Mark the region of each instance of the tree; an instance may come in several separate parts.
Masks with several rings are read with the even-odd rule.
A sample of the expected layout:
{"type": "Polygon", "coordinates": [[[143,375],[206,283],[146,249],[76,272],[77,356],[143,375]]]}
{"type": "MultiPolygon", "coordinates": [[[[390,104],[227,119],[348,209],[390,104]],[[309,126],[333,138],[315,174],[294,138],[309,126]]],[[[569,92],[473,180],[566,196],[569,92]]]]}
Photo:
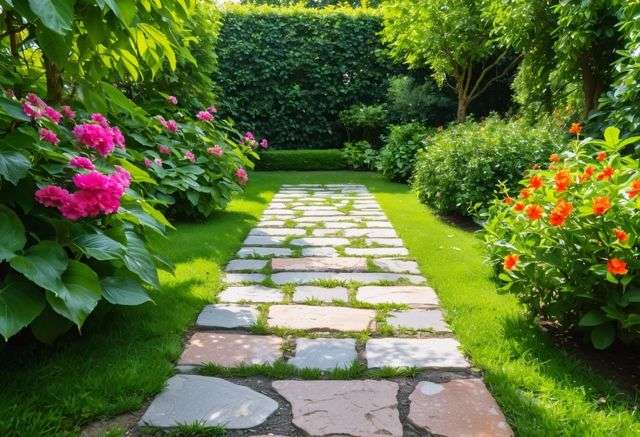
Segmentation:
{"type": "Polygon", "coordinates": [[[388,45],[391,56],[415,68],[429,67],[440,85],[445,84],[455,90],[458,99],[457,120],[462,121],[466,118],[470,103],[480,96],[497,80],[509,73],[518,61],[518,57],[511,56],[512,51],[501,47],[498,40],[492,33],[491,23],[483,17],[482,9],[484,3],[480,0],[390,0],[383,4],[384,27],[383,32],[383,39],[388,45]]]}

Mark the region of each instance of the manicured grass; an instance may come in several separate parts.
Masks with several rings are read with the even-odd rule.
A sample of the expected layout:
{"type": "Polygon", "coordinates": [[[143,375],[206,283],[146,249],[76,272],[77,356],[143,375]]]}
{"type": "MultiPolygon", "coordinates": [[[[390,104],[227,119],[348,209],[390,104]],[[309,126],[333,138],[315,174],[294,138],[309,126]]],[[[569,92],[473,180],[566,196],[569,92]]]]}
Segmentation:
{"type": "Polygon", "coordinates": [[[229,210],[203,224],[184,224],[161,246],[178,265],[176,276],[162,275],[163,290],[154,296],[156,305],[113,310],[100,327],[87,329],[83,338],[68,339],[52,347],[33,346],[0,351],[0,435],[74,435],[86,423],[140,408],[151,396],[161,390],[181,350],[183,338],[202,306],[210,301],[220,286],[220,269],[231,257],[281,183],[364,183],[373,192],[432,285],[437,290],[455,333],[476,366],[484,372],[486,381],[518,434],[527,436],[556,435],[640,435],[640,425],[631,399],[600,375],[553,345],[511,296],[498,295],[488,267],[484,265],[482,249],[476,235],[446,224],[419,203],[406,186],[388,182],[371,173],[341,172],[272,172],[254,174],[246,197],[231,203],[229,210]]]}

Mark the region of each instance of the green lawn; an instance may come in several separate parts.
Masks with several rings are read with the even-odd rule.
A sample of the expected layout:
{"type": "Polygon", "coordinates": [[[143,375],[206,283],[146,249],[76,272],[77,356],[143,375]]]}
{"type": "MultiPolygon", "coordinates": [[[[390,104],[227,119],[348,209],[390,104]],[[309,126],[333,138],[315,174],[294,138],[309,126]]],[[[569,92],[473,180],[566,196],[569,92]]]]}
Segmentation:
{"type": "Polygon", "coordinates": [[[177,231],[161,246],[177,265],[176,277],[162,274],[163,291],[154,295],[155,305],[117,310],[106,315],[104,323],[96,328],[87,327],[84,337],[68,339],[52,347],[30,346],[0,352],[0,435],[75,435],[85,423],[137,409],[162,388],[181,350],[184,337],[202,306],[210,301],[220,286],[221,267],[231,258],[271,197],[282,183],[330,183],[353,182],[366,184],[376,197],[431,283],[437,290],[455,333],[476,366],[484,371],[487,383],[518,435],[552,435],[640,435],[640,425],[631,400],[604,378],[555,347],[525,314],[512,296],[497,295],[489,267],[483,265],[482,248],[477,237],[473,234],[445,224],[419,203],[406,186],[385,181],[376,174],[349,172],[274,172],[254,174],[246,196],[231,203],[229,209],[203,224],[180,224],[177,231]]]}

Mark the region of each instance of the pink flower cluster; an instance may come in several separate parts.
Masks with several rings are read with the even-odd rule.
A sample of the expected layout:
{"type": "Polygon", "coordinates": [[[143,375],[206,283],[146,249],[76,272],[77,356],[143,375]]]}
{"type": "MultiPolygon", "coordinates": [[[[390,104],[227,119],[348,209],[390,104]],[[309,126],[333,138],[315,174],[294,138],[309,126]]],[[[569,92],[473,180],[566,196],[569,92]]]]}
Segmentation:
{"type": "Polygon", "coordinates": [[[43,118],[47,118],[55,124],[59,124],[63,117],[61,113],[49,106],[39,97],[35,94],[29,93],[26,98],[26,101],[22,105],[23,113],[32,119],[43,118]]]}
{"type": "Polygon", "coordinates": [[[217,108],[214,106],[209,106],[206,110],[210,113],[215,115],[217,112],[217,108]]]}
{"type": "Polygon", "coordinates": [[[92,123],[87,123],[79,124],[74,127],[73,133],[77,141],[97,151],[100,155],[104,157],[110,154],[116,146],[124,149],[125,139],[118,127],[111,127],[107,119],[101,114],[96,113],[91,116],[92,123]]]}
{"type": "Polygon", "coordinates": [[[221,157],[223,153],[223,149],[219,144],[218,146],[217,144],[212,147],[207,148],[207,153],[208,153],[217,157],[221,157]]]}
{"type": "Polygon", "coordinates": [[[155,163],[157,166],[162,167],[163,162],[160,158],[156,158],[153,160],[146,158],[145,157],[144,162],[145,167],[149,168],[155,163]]]}
{"type": "Polygon", "coordinates": [[[184,155],[184,158],[194,163],[196,162],[196,158],[195,154],[191,151],[187,151],[184,155]]]}
{"type": "Polygon", "coordinates": [[[66,218],[73,221],[88,217],[95,217],[101,214],[111,214],[116,213],[120,206],[120,200],[125,191],[129,187],[131,180],[130,174],[120,166],[109,176],[96,171],[82,174],[77,174],[72,178],[77,191],[72,193],[61,187],[54,185],[46,186],[36,191],[35,197],[38,202],[47,207],[55,207],[66,218]]]}
{"type": "Polygon", "coordinates": [[[262,138],[259,144],[261,148],[266,150],[267,149],[269,144],[267,139],[266,138],[262,138]]]}
{"type": "Polygon", "coordinates": [[[235,175],[236,178],[239,184],[244,185],[248,182],[248,174],[244,168],[241,167],[236,170],[235,175]]]}
{"type": "Polygon", "coordinates": [[[177,132],[178,128],[178,123],[174,120],[169,120],[163,119],[165,118],[161,116],[157,116],[158,120],[164,128],[168,131],[173,133],[177,132]]]}
{"type": "Polygon", "coordinates": [[[214,116],[210,112],[205,110],[206,111],[199,111],[196,115],[196,116],[198,119],[198,120],[207,122],[213,120],[214,116]]]}
{"type": "Polygon", "coordinates": [[[159,153],[169,155],[171,154],[171,149],[167,146],[163,145],[159,145],[158,149],[159,153]]]}
{"type": "Polygon", "coordinates": [[[80,156],[75,156],[77,157],[73,157],[69,162],[69,165],[72,167],[89,170],[93,170],[96,168],[95,167],[92,161],[88,158],[80,156]]]}
{"type": "Polygon", "coordinates": [[[40,128],[38,132],[39,132],[39,136],[41,140],[48,142],[54,145],[57,145],[60,141],[56,133],[48,129],[44,128],[40,128]]]}
{"type": "Polygon", "coordinates": [[[241,142],[247,145],[252,148],[256,148],[258,144],[253,133],[249,131],[243,135],[241,142]]]}
{"type": "Polygon", "coordinates": [[[167,97],[167,103],[174,106],[178,104],[178,100],[176,96],[175,96],[172,95],[167,97]]]}

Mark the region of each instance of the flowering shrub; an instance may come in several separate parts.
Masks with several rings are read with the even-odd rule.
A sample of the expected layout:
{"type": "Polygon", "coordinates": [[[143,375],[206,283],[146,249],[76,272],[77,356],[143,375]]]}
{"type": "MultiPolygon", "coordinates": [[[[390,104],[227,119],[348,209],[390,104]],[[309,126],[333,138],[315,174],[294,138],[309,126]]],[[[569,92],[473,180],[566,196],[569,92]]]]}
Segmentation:
{"type": "Polygon", "coordinates": [[[572,150],[550,156],[550,162],[546,169],[532,170],[527,173],[519,193],[506,192],[504,198],[495,202],[485,227],[485,238],[492,263],[502,271],[499,276],[505,284],[503,288],[515,294],[537,315],[556,322],[569,329],[577,327],[589,332],[593,345],[600,349],[608,347],[617,336],[628,339],[640,335],[640,281],[637,276],[640,265],[640,250],[638,246],[640,194],[640,174],[637,161],[619,153],[623,148],[637,141],[640,137],[620,139],[618,129],[610,127],[604,132],[604,140],[579,140],[581,126],[575,123],[570,130],[576,137],[572,150]]]}
{"type": "Polygon", "coordinates": [[[170,268],[152,249],[147,239],[149,233],[163,234],[169,223],[140,193],[137,176],[145,173],[129,163],[123,133],[100,114],[93,114],[89,119],[76,121],[77,115],[69,106],[56,110],[34,95],[29,95],[24,102],[2,97],[0,128],[3,132],[0,147],[0,333],[6,340],[28,325],[38,338],[48,342],[74,324],[79,328],[101,301],[119,305],[137,305],[150,300],[146,288],[158,288],[157,267],[170,268]]]}

